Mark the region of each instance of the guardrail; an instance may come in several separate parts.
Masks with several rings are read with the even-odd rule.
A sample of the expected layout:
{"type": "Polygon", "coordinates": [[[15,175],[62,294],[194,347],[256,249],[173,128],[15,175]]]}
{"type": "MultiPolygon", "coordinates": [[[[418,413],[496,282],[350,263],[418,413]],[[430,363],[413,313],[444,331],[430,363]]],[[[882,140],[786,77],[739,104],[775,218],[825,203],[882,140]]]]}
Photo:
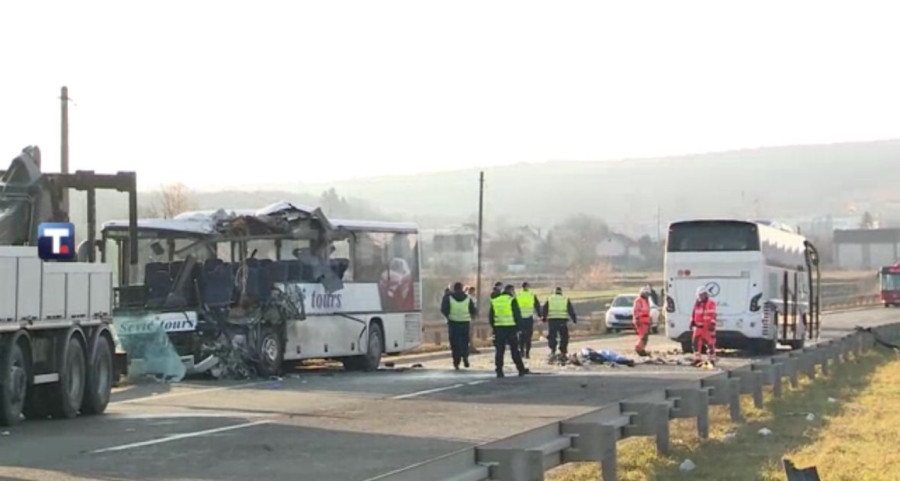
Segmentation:
{"type": "Polygon", "coordinates": [[[774,396],[780,398],[782,383],[786,378],[796,387],[800,372],[815,380],[818,365],[826,376],[830,365],[835,366],[872,348],[876,337],[895,339],[900,337],[900,323],[873,328],[871,333],[859,331],[797,351],[781,354],[727,371],[713,374],[701,380],[676,382],[668,388],[601,407],[589,413],[556,422],[500,440],[462,450],[367,480],[372,481],[527,481],[542,480],[546,470],[571,462],[599,462],[603,481],[614,481],[617,477],[617,441],[637,435],[655,437],[658,452],[665,455],[669,450],[669,420],[677,418],[696,418],[700,438],[709,438],[709,405],[729,405],[732,420],[741,421],[740,395],[752,395],[757,407],[762,407],[764,386],[772,386],[774,396]]]}

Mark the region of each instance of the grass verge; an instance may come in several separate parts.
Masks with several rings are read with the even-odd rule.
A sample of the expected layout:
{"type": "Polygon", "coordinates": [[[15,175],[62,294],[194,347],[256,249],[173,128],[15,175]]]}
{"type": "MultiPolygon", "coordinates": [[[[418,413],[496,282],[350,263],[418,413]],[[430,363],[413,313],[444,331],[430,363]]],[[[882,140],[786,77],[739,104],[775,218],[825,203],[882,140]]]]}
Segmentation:
{"type": "MultiPolygon", "coordinates": [[[[708,440],[699,440],[694,420],[676,420],[671,423],[672,450],[669,456],[657,456],[652,438],[633,438],[619,442],[619,479],[632,481],[691,480],[786,480],[781,463],[782,458],[789,458],[799,467],[816,466],[823,480],[897,480],[900,472],[900,383],[900,356],[892,351],[877,347],[854,361],[839,366],[827,377],[818,376],[816,382],[802,379],[798,388],[793,390],[786,382],[782,399],[775,399],[767,393],[764,409],[754,409],[751,399],[741,396],[745,423],[731,423],[726,407],[716,405],[710,409],[711,432],[708,440]],[[679,464],[690,458],[698,467],[690,473],[679,472],[679,464]],[[764,427],[773,433],[764,437],[757,432],[764,427]],[[812,422],[805,418],[810,412],[816,417],[812,422]],[[728,440],[725,434],[733,434],[735,438],[728,440]]],[[[551,471],[546,478],[551,481],[583,481],[600,479],[598,465],[585,463],[562,466],[551,471]]]]}

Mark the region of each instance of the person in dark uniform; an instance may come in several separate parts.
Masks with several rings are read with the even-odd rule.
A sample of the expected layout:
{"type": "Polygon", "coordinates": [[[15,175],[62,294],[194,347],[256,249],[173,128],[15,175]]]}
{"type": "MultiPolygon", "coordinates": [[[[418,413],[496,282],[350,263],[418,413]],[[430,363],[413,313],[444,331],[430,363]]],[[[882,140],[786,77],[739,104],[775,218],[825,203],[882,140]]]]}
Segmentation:
{"type": "Polygon", "coordinates": [[[524,365],[521,357],[517,340],[518,331],[517,324],[521,322],[521,314],[515,298],[515,293],[513,285],[507,285],[502,292],[490,300],[491,306],[489,314],[489,322],[493,329],[495,349],[495,364],[496,376],[500,378],[504,377],[503,367],[505,348],[509,346],[512,359],[521,377],[530,372],[524,365]]]}
{"type": "Polygon", "coordinates": [[[530,352],[534,328],[534,322],[535,316],[540,316],[540,302],[535,294],[529,290],[529,282],[523,282],[521,291],[517,292],[516,299],[517,303],[520,309],[521,317],[521,324],[518,326],[519,330],[519,345],[522,357],[526,359],[530,359],[530,352]]]}
{"type": "Polygon", "coordinates": [[[472,320],[477,314],[475,303],[463,288],[462,283],[458,282],[453,285],[452,292],[448,295],[444,296],[440,310],[447,320],[448,324],[449,338],[454,368],[458,371],[461,360],[466,368],[470,367],[468,356],[469,356],[470,324],[472,320]]]}
{"type": "Polygon", "coordinates": [[[556,350],[558,345],[560,354],[564,357],[567,356],[567,350],[569,339],[568,322],[577,323],[577,316],[570,300],[564,295],[561,287],[557,287],[554,294],[549,297],[547,302],[543,307],[543,321],[549,323],[548,346],[551,352],[550,357],[552,359],[556,358],[556,350]],[[559,339],[559,344],[557,344],[557,336],[559,339]]]}

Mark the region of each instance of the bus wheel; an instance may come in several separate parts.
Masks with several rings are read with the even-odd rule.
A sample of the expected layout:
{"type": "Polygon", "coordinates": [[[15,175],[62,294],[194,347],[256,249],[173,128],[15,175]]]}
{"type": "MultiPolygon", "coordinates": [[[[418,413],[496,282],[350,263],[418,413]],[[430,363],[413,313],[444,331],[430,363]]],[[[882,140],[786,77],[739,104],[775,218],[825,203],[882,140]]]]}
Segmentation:
{"type": "Polygon", "coordinates": [[[86,378],[87,382],[82,407],[83,414],[100,414],[104,412],[108,404],[114,376],[112,347],[107,337],[100,335],[96,339],[90,359],[86,378]]]}
{"type": "Polygon", "coordinates": [[[777,340],[775,339],[769,340],[763,339],[757,341],[757,354],[769,356],[775,354],[777,350],[777,340]]]}
{"type": "Polygon", "coordinates": [[[59,380],[55,385],[55,391],[51,399],[53,416],[60,418],[73,418],[77,416],[83,402],[86,380],[86,363],[84,349],[79,339],[74,335],[69,337],[63,348],[59,363],[59,380]]]}
{"type": "Polygon", "coordinates": [[[343,358],[342,361],[345,370],[352,371],[373,371],[378,369],[383,351],[383,334],[380,326],[375,323],[371,323],[369,329],[368,346],[366,354],[357,356],[343,358]]]}
{"type": "Polygon", "coordinates": [[[19,422],[26,398],[28,385],[28,373],[25,352],[15,336],[7,336],[3,343],[2,358],[0,362],[0,426],[10,426],[19,422]]]}
{"type": "Polygon", "coordinates": [[[283,338],[278,327],[270,325],[265,325],[260,334],[258,359],[257,367],[260,375],[267,377],[277,375],[281,369],[284,356],[284,343],[283,338]]]}
{"type": "Polygon", "coordinates": [[[383,351],[383,334],[380,325],[371,322],[369,333],[368,347],[366,355],[364,357],[364,370],[369,371],[373,371],[378,369],[383,351]]]}

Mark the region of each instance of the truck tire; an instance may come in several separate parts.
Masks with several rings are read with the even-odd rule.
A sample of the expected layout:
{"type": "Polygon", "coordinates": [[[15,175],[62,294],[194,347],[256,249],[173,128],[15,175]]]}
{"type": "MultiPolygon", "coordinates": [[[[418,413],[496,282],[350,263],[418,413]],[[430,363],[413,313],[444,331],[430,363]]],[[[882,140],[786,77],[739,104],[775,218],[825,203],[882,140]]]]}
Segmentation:
{"type": "Polygon", "coordinates": [[[86,375],[86,382],[81,410],[83,414],[93,415],[103,413],[108,405],[114,377],[113,360],[113,349],[109,340],[106,336],[101,335],[96,338],[91,354],[86,375]]]}
{"type": "Polygon", "coordinates": [[[62,349],[62,354],[59,358],[60,362],[59,371],[59,381],[55,384],[51,398],[51,411],[53,416],[59,418],[73,418],[77,416],[83,402],[86,382],[86,360],[83,345],[75,335],[69,337],[62,349]]]}
{"type": "Polygon", "coordinates": [[[363,355],[344,358],[341,360],[346,371],[376,371],[380,365],[381,357],[383,353],[383,332],[380,325],[371,322],[369,329],[367,352],[363,355]]]}
{"type": "Polygon", "coordinates": [[[261,328],[259,344],[257,368],[259,375],[266,377],[275,376],[280,373],[284,357],[284,339],[278,326],[267,325],[261,328]]]}
{"type": "Polygon", "coordinates": [[[52,386],[45,384],[34,385],[30,386],[26,399],[26,403],[23,409],[23,414],[27,420],[45,420],[49,418],[51,412],[48,400],[52,394],[50,389],[52,386]]]}
{"type": "Polygon", "coordinates": [[[25,353],[16,336],[8,336],[4,339],[0,356],[0,426],[12,426],[20,421],[28,390],[28,365],[25,353]]]}

